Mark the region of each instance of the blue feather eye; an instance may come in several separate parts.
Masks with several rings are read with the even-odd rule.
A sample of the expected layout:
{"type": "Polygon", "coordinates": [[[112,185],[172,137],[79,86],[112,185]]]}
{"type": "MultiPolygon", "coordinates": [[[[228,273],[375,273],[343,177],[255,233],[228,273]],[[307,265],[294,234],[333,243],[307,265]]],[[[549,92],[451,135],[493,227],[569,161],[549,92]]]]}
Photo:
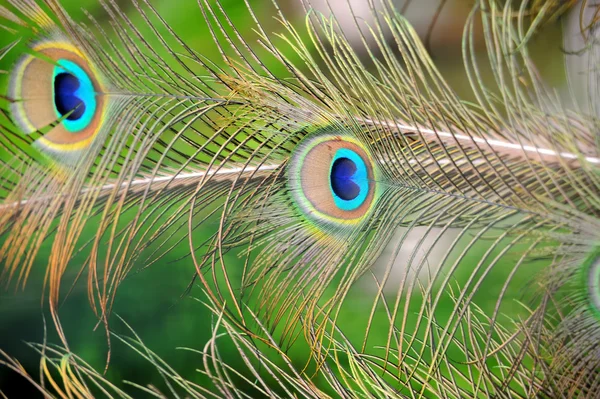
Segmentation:
{"type": "Polygon", "coordinates": [[[288,171],[288,179],[291,193],[295,203],[310,220],[319,224],[325,223],[330,225],[359,223],[370,213],[376,194],[375,166],[365,147],[356,139],[340,135],[322,134],[303,141],[298,147],[290,163],[288,171]]]}
{"type": "Polygon", "coordinates": [[[54,104],[57,117],[61,118],[66,117],[63,121],[65,128],[69,131],[75,133],[85,129],[90,123],[95,113],[96,107],[95,90],[92,82],[85,71],[75,63],[67,60],[59,60],[57,65],[54,69],[54,104]]]}
{"type": "Polygon", "coordinates": [[[364,160],[355,152],[345,148],[337,150],[332,162],[330,174],[330,182],[335,204],[341,209],[349,211],[360,207],[367,197],[369,190],[369,181],[367,167],[364,160]]]}
{"type": "Polygon", "coordinates": [[[32,145],[61,164],[74,165],[88,153],[87,151],[98,138],[108,131],[107,98],[97,94],[104,92],[104,87],[97,71],[82,51],[64,39],[58,37],[54,39],[46,39],[32,44],[32,54],[25,54],[17,62],[10,77],[9,86],[9,97],[14,100],[10,108],[14,122],[27,134],[49,129],[32,145]]]}

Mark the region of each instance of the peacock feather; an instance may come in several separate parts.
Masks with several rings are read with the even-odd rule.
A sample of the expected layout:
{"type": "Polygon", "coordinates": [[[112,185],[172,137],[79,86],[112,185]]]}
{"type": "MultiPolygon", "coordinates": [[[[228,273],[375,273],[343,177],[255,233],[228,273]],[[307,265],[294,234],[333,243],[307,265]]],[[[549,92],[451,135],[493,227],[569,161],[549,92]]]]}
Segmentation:
{"type": "Polygon", "coordinates": [[[45,395],[61,397],[136,397],[70,350],[60,305],[84,282],[91,307],[106,332],[109,370],[112,343],[120,341],[156,368],[169,392],[136,384],[137,392],[159,397],[345,397],[470,398],[509,397],[592,398],[600,396],[600,224],[597,82],[594,60],[597,6],[586,2],[476,0],[465,21],[461,48],[464,72],[471,100],[463,100],[444,77],[402,9],[387,0],[367,1],[369,21],[351,12],[351,29],[337,21],[333,2],[321,15],[308,0],[299,0],[305,14],[300,22],[291,21],[282,4],[270,3],[275,20],[262,20],[255,5],[245,1],[236,8],[253,27],[243,30],[220,1],[199,0],[194,9],[206,35],[197,47],[185,43],[151,0],[116,1],[98,0],[105,22],[84,11],[77,20],[56,0],[9,0],[0,7],[0,27],[7,42],[0,55],[11,68],[1,75],[5,94],[0,99],[0,277],[7,286],[24,289],[35,265],[44,265],[43,292],[60,344],[31,344],[41,357],[39,380],[5,352],[2,364],[24,376],[45,395]],[[174,266],[165,260],[177,253],[176,264],[194,276],[189,288],[200,286],[211,315],[212,336],[198,353],[206,385],[196,384],[171,367],[112,311],[122,285],[136,270],[174,266]],[[564,57],[588,57],[583,95],[570,86],[566,95],[546,81],[530,55],[530,41],[572,7],[579,20],[577,34],[584,44],[564,57]],[[223,339],[235,348],[236,362],[224,357],[219,349],[223,339]],[[125,334],[114,333],[115,324],[127,327],[125,334]]]}

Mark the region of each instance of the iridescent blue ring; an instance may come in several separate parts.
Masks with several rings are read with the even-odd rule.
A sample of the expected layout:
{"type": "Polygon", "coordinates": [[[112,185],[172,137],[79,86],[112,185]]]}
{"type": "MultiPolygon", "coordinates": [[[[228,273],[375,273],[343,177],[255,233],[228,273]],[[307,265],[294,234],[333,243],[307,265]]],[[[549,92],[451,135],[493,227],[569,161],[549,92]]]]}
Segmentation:
{"type": "Polygon", "coordinates": [[[367,166],[361,156],[354,151],[346,148],[342,148],[337,150],[331,161],[330,172],[330,187],[334,200],[335,205],[339,208],[346,211],[351,211],[360,207],[365,201],[369,193],[369,182],[367,166]]]}
{"type": "Polygon", "coordinates": [[[88,127],[92,120],[96,111],[97,106],[96,95],[93,83],[87,73],[79,66],[73,62],[68,60],[63,59],[58,61],[53,72],[53,86],[54,108],[57,117],[64,118],[62,122],[64,126],[69,132],[76,133],[88,127]]]}

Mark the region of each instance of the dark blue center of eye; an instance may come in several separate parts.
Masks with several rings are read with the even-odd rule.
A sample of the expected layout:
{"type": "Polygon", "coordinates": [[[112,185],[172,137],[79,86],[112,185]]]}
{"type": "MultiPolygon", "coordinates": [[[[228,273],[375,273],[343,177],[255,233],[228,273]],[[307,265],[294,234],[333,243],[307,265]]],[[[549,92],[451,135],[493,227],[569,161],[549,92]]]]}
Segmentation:
{"type": "Polygon", "coordinates": [[[79,79],[70,73],[60,73],[55,76],[54,85],[54,98],[56,109],[60,114],[62,116],[69,114],[65,119],[72,121],[79,120],[84,114],[86,109],[84,101],[78,97],[75,93],[80,87],[79,79]]]}
{"type": "Polygon", "coordinates": [[[355,199],[360,193],[360,186],[354,182],[352,178],[357,169],[356,165],[351,159],[341,157],[335,160],[331,168],[331,174],[330,178],[331,186],[335,194],[340,198],[347,201],[355,199]]]}

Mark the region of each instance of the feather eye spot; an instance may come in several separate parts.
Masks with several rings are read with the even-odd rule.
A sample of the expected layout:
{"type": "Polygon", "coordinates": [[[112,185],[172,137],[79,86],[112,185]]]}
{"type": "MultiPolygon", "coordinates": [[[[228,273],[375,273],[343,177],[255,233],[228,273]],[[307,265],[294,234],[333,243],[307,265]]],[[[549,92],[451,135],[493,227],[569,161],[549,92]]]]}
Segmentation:
{"type": "Polygon", "coordinates": [[[330,178],[331,180],[332,189],[335,195],[341,199],[346,201],[350,201],[356,198],[360,192],[360,187],[355,182],[355,176],[357,168],[354,162],[347,158],[337,158],[332,165],[332,170],[330,178]]]}
{"type": "Polygon", "coordinates": [[[61,116],[66,116],[66,119],[73,121],[80,119],[85,112],[85,104],[76,94],[77,89],[79,89],[80,83],[76,77],[68,73],[61,73],[56,76],[54,84],[55,96],[55,105],[58,112],[61,116]]]}
{"type": "Polygon", "coordinates": [[[294,202],[308,219],[320,225],[329,225],[352,224],[360,223],[370,212],[375,196],[376,184],[374,164],[366,148],[357,140],[351,137],[322,134],[307,139],[300,143],[291,160],[288,172],[288,179],[294,202]]]}
{"type": "Polygon", "coordinates": [[[25,54],[17,61],[11,73],[9,83],[9,97],[15,100],[10,106],[11,116],[16,125],[27,135],[47,128],[48,130],[32,144],[46,155],[64,165],[74,165],[86,155],[93,142],[107,132],[108,97],[99,95],[105,91],[105,86],[97,70],[81,50],[60,36],[54,39],[50,38],[34,42],[31,47],[32,54],[25,54]]]}
{"type": "Polygon", "coordinates": [[[96,95],[92,81],[83,69],[73,62],[66,60],[60,60],[54,70],[54,83],[53,92],[54,104],[57,117],[64,118],[63,123],[67,130],[74,133],[78,132],[86,128],[93,118],[96,108],[96,95]]]}
{"type": "Polygon", "coordinates": [[[353,210],[359,208],[367,197],[369,190],[369,180],[366,163],[357,153],[349,149],[342,148],[337,150],[331,163],[330,180],[331,188],[335,204],[339,208],[345,210],[353,210]]]}

